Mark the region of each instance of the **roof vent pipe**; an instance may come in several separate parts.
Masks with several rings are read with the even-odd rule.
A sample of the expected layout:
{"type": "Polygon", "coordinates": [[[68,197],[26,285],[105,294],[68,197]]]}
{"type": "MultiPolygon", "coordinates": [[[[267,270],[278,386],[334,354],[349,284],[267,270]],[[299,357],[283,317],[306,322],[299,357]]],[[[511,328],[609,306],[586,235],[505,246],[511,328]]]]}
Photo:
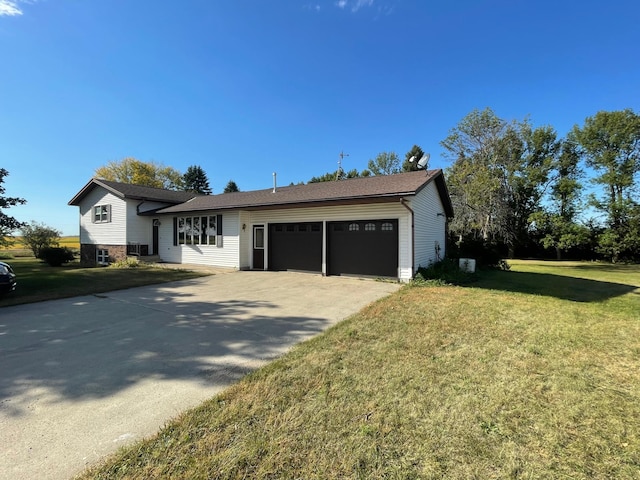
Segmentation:
{"type": "Polygon", "coordinates": [[[273,172],[273,192],[271,193],[276,193],[276,172],[273,172]]]}

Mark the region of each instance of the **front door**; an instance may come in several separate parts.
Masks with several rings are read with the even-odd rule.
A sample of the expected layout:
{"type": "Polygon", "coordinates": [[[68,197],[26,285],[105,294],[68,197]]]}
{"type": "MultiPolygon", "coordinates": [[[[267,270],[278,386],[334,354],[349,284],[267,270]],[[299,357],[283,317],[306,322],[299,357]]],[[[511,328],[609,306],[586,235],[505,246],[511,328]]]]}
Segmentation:
{"type": "Polygon", "coordinates": [[[265,264],[264,265],[265,249],[265,237],[264,239],[265,230],[264,226],[260,225],[253,227],[253,269],[258,270],[264,270],[265,264]]]}

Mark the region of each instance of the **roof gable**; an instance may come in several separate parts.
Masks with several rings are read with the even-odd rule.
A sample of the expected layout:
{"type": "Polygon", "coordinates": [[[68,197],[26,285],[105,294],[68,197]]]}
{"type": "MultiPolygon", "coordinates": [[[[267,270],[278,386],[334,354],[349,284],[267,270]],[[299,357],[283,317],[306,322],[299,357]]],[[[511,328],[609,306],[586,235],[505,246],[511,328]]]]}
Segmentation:
{"type": "Polygon", "coordinates": [[[113,194],[123,199],[132,199],[144,201],[155,201],[175,205],[185,202],[199,195],[192,192],[176,191],[139,185],[116,182],[93,178],[67,203],[70,205],[78,206],[85,196],[96,187],[101,187],[113,194]]]}

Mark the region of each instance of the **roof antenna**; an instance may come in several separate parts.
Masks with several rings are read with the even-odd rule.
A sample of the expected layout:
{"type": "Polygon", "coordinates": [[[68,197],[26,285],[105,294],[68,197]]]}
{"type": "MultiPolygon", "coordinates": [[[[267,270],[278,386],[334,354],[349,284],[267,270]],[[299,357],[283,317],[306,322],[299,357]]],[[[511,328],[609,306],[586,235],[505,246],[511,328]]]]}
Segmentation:
{"type": "Polygon", "coordinates": [[[341,176],[343,171],[342,166],[342,161],[345,156],[349,156],[349,154],[345,154],[342,150],[341,153],[339,155],[340,159],[338,162],[338,169],[336,173],[336,177],[335,179],[336,181],[340,179],[341,176]]]}

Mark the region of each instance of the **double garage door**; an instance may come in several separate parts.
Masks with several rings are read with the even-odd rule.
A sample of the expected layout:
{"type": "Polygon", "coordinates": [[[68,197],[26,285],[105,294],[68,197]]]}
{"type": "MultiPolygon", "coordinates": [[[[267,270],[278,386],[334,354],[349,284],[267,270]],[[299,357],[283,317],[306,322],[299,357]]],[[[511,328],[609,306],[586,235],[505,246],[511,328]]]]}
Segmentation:
{"type": "MultiPolygon", "coordinates": [[[[372,220],[327,222],[327,275],[364,275],[398,277],[398,220],[372,220]]],[[[269,225],[269,269],[274,270],[299,270],[317,272],[322,272],[322,253],[323,231],[321,222],[308,222],[306,223],[282,223],[269,225]]]]}

